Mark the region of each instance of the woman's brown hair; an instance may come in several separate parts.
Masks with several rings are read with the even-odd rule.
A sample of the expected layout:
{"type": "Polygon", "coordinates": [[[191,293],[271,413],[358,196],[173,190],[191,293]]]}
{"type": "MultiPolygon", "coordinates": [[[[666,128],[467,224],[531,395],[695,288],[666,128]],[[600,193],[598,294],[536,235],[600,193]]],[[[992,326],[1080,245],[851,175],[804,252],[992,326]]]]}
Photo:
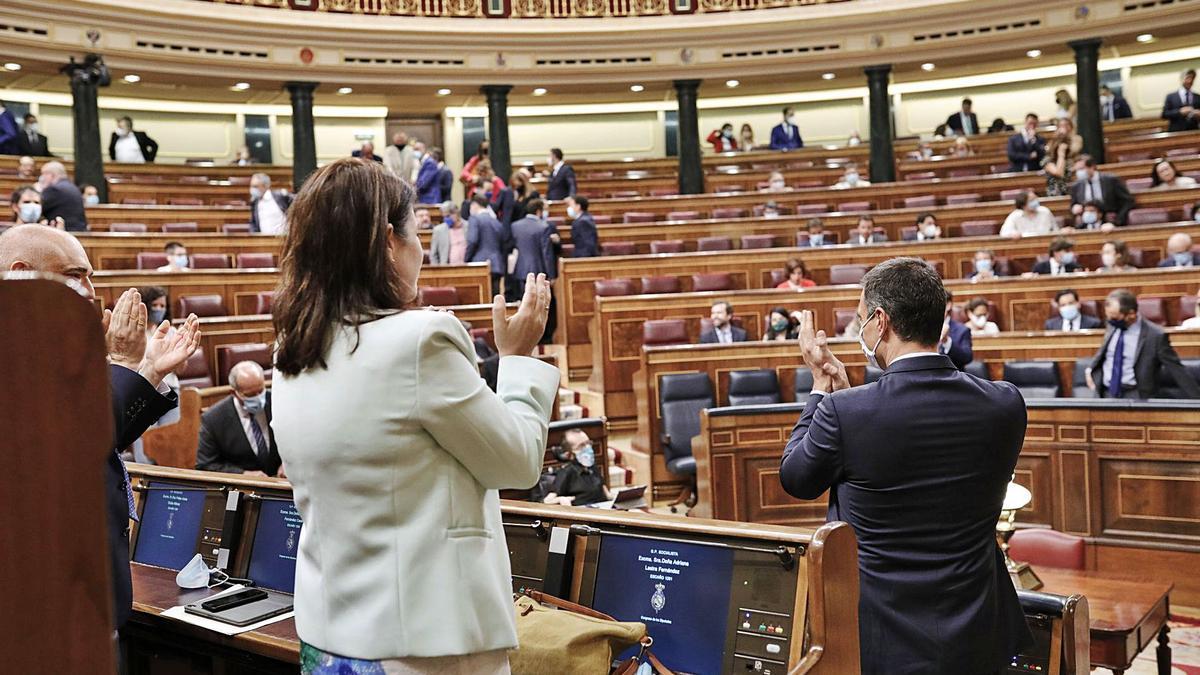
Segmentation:
{"type": "Polygon", "coordinates": [[[799,270],[801,273],[803,278],[807,279],[809,276],[806,264],[799,258],[790,258],[785,264],[785,269],[787,277],[790,277],[795,271],[799,270]]]}
{"type": "Polygon", "coordinates": [[[346,157],[321,168],[305,181],[288,213],[288,225],[280,262],[280,280],[272,304],[273,322],[278,340],[275,367],[285,375],[297,375],[310,368],[324,368],[335,328],[344,325],[357,325],[357,318],[368,319],[406,308],[414,299],[404,297],[405,289],[392,262],[387,240],[393,226],[401,239],[413,217],[414,192],[409,185],[392,174],[380,163],[346,157]]]}

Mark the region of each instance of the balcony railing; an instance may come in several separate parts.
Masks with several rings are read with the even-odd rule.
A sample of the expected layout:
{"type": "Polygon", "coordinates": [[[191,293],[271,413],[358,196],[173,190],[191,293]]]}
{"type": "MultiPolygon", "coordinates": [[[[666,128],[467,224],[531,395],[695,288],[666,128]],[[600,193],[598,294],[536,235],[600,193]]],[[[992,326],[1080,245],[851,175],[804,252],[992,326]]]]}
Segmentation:
{"type": "Polygon", "coordinates": [[[205,0],[213,3],[301,11],[393,16],[452,18],[600,18],[681,15],[745,11],[845,2],[850,0],[205,0]]]}

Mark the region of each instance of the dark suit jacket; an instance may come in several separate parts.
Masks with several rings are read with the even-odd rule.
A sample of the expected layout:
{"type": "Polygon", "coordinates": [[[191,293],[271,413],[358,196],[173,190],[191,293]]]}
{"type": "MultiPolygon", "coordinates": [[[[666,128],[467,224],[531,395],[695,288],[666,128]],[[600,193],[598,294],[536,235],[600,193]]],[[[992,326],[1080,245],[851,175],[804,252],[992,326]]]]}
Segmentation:
{"type": "Polygon", "coordinates": [[[455,177],[453,171],[443,166],[438,171],[437,176],[437,180],[442,200],[445,201],[451,198],[455,177]]]}
{"type": "Polygon", "coordinates": [[[46,136],[40,133],[35,135],[35,140],[31,141],[27,132],[21,131],[18,135],[17,139],[18,149],[18,154],[36,157],[42,157],[51,156],[48,147],[48,141],[46,136]]]}
{"type": "MultiPolygon", "coordinates": [[[[271,192],[277,204],[285,215],[289,209],[294,199],[293,195],[284,190],[272,190],[271,192]]],[[[261,228],[257,212],[260,199],[252,199],[250,206],[250,232],[261,232],[261,228]]]]}
{"type": "MultiPolygon", "coordinates": [[[[1124,97],[1114,94],[1112,109],[1114,120],[1133,118],[1132,110],[1127,101],[1124,97]]],[[[1102,105],[1101,110],[1102,119],[1107,119],[1105,116],[1105,111],[1102,105]]]]}
{"type": "MultiPolygon", "coordinates": [[[[1185,105],[1177,89],[1166,96],[1161,116],[1164,119],[1169,120],[1168,132],[1193,130],[1200,129],[1200,119],[1193,117],[1186,117],[1180,114],[1180,109],[1185,105]]],[[[1191,96],[1191,107],[1200,107],[1200,95],[1192,91],[1191,96]]]]}
{"type": "Polygon", "coordinates": [[[414,187],[417,192],[418,202],[422,204],[440,204],[442,200],[442,193],[438,178],[439,170],[435,161],[430,157],[426,157],[420,165],[414,187]]]}
{"type": "Polygon", "coordinates": [[[769,147],[773,150],[787,150],[803,148],[804,144],[798,126],[794,125],[788,125],[784,122],[781,123],[772,128],[769,147]]]}
{"type": "MultiPolygon", "coordinates": [[[[261,471],[272,477],[277,473],[282,463],[274,436],[270,433],[269,458],[265,463],[247,438],[232,395],[217,403],[202,416],[195,468],[199,470],[238,473],[246,471],[261,471]]],[[[271,395],[267,392],[266,415],[269,425],[271,420],[271,395]]],[[[264,429],[264,435],[269,431],[264,429]]]]}
{"type": "Polygon", "coordinates": [[[860,583],[859,616],[861,671],[864,675],[955,675],[997,672],[1031,637],[995,538],[995,525],[1026,432],[1026,411],[1022,396],[1011,383],[982,380],[958,371],[946,356],[919,356],[893,363],[877,382],[821,396],[811,395],[784,451],[779,479],[787,493],[802,499],[816,499],[829,489],[828,520],[849,522],[858,540],[860,583]]]}
{"type": "Polygon", "coordinates": [[[973,343],[970,329],[964,324],[951,319],[949,323],[949,337],[951,341],[951,347],[946,354],[960,371],[973,361],[973,343]]]}
{"type": "Polygon", "coordinates": [[[501,222],[484,211],[483,213],[471,216],[468,222],[466,258],[467,262],[489,262],[491,275],[504,275],[507,270],[507,255],[512,250],[511,233],[501,222]]]}
{"type": "MultiPolygon", "coordinates": [[[[1176,262],[1172,256],[1169,255],[1158,263],[1158,267],[1163,268],[1177,267],[1176,262]]],[[[1200,253],[1192,253],[1193,266],[1200,267],[1200,253]]]]}
{"type": "MultiPolygon", "coordinates": [[[[1189,398],[1200,398],[1200,386],[1183,365],[1169,340],[1169,336],[1157,325],[1138,317],[1141,327],[1134,367],[1137,399],[1146,399],[1156,397],[1159,388],[1158,375],[1161,366],[1174,380],[1177,386],[1185,392],[1189,398]]],[[[1106,384],[1103,380],[1103,367],[1109,342],[1117,330],[1109,326],[1100,349],[1093,358],[1090,368],[1098,397],[1107,397],[1106,384]]],[[[1126,351],[1125,358],[1130,357],[1126,351]]]]}
{"type": "MultiPolygon", "coordinates": [[[[351,156],[357,158],[362,158],[362,154],[361,150],[353,150],[351,156]]],[[[377,162],[383,163],[382,157],[376,154],[372,154],[372,159],[377,162]]],[[[406,182],[408,177],[405,177],[406,182]]]]}
{"type": "Polygon", "coordinates": [[[576,178],[575,173],[572,167],[564,162],[560,167],[558,173],[552,175],[548,178],[547,191],[546,196],[548,200],[556,201],[561,200],[576,193],[576,178]]]}
{"type": "Polygon", "coordinates": [[[545,273],[550,280],[557,277],[557,260],[551,236],[556,229],[538,217],[528,216],[513,223],[511,227],[514,246],[518,253],[518,257],[512,277],[523,288],[525,278],[529,274],[545,273]]]}
{"type": "MultiPolygon", "coordinates": [[[[743,342],[747,341],[747,334],[745,330],[735,325],[731,325],[731,337],[733,342],[743,342]]],[[[702,344],[715,344],[719,343],[715,330],[710,330],[701,334],[699,341],[702,344]]]]}
{"type": "Polygon", "coordinates": [[[1045,141],[1039,136],[1035,136],[1032,142],[1027,141],[1023,133],[1017,133],[1009,137],[1006,150],[1010,165],[1010,170],[1016,172],[1035,171],[1040,170],[1042,161],[1045,156],[1045,141]],[[1029,156],[1031,152],[1037,152],[1036,158],[1031,159],[1029,156]]]}
{"type": "Polygon", "coordinates": [[[64,179],[43,189],[42,196],[42,216],[51,221],[57,217],[62,217],[67,231],[88,231],[88,225],[85,212],[84,201],[81,192],[69,179],[64,179]]]}
{"type": "Polygon", "coordinates": [[[11,110],[7,109],[0,113],[0,154],[7,154],[14,155],[18,154],[18,137],[20,134],[20,130],[11,110]]]}
{"type": "Polygon", "coordinates": [[[599,255],[597,228],[593,218],[589,213],[585,212],[576,217],[572,222],[571,228],[572,240],[574,247],[572,257],[578,258],[587,257],[595,257],[599,255]]]}
{"type": "MultiPolygon", "coordinates": [[[[1101,327],[1102,322],[1096,317],[1081,313],[1080,318],[1080,325],[1081,329],[1093,329],[1101,327]]],[[[1044,329],[1048,331],[1059,331],[1063,330],[1064,321],[1061,316],[1056,316],[1045,321],[1044,325],[1044,329]]]]}
{"type": "Polygon", "coordinates": [[[129,562],[129,515],[125,484],[124,464],[115,451],[130,445],[164,414],[177,406],[177,398],[173,392],[168,396],[161,395],[139,374],[122,366],[109,365],[110,389],[114,427],[113,451],[107,454],[105,469],[105,490],[114,599],[114,626],[119,629],[129,619],[132,609],[132,592],[129,562]]]}
{"type": "MultiPolygon", "coordinates": [[[[1128,213],[1135,205],[1135,201],[1123,180],[1112,174],[1101,172],[1099,176],[1104,212],[1112,212],[1116,213],[1115,225],[1125,225],[1128,213]]],[[[1087,196],[1087,183],[1083,181],[1076,181],[1070,188],[1072,204],[1084,204],[1088,201],[1087,196]]]]}
{"type": "MultiPolygon", "coordinates": [[[[1035,274],[1047,275],[1051,274],[1050,260],[1043,260],[1035,263],[1031,271],[1035,274]]],[[[1065,266],[1067,273],[1071,273],[1084,270],[1081,266],[1076,263],[1070,263],[1065,266]]]]}
{"type": "MultiPolygon", "coordinates": [[[[952,130],[959,135],[963,135],[964,131],[961,116],[961,112],[956,112],[948,117],[946,124],[947,128],[952,130]]],[[[972,112],[968,115],[970,119],[973,130],[973,134],[978,134],[983,131],[979,126],[976,114],[972,112]]]]}
{"type": "MultiPolygon", "coordinates": [[[[154,162],[159,148],[158,144],[145,133],[145,132],[134,130],[133,133],[138,142],[142,152],[145,162],[154,162]]],[[[114,132],[110,138],[109,153],[111,161],[116,161],[116,145],[119,139],[118,135],[114,132]]]]}

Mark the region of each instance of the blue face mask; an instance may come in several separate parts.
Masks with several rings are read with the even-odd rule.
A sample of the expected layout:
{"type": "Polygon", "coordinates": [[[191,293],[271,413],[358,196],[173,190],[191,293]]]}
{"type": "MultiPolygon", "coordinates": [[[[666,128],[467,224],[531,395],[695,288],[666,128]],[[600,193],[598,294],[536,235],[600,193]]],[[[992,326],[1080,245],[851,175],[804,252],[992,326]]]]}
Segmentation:
{"type": "Polygon", "coordinates": [[[148,318],[151,326],[157,326],[165,319],[166,309],[148,309],[148,318]]]}
{"type": "Polygon", "coordinates": [[[1084,223],[1088,225],[1092,225],[1096,223],[1098,219],[1097,213],[1093,211],[1084,211],[1082,215],[1082,219],[1084,223]]]}
{"type": "Polygon", "coordinates": [[[1075,261],[1075,254],[1070,251],[1066,251],[1061,254],[1060,263],[1065,266],[1073,264],[1075,261]]]}
{"type": "Polygon", "coordinates": [[[984,273],[992,271],[993,265],[992,260],[988,259],[979,259],[974,262],[975,269],[977,273],[984,273]]]}
{"type": "Polygon", "coordinates": [[[1179,253],[1174,253],[1173,258],[1177,266],[1192,266],[1194,260],[1191,252],[1181,252],[1179,253]]]}
{"type": "Polygon", "coordinates": [[[1078,305],[1065,305],[1059,307],[1059,313],[1063,320],[1068,321],[1073,321],[1077,319],[1080,313],[1078,305]]]}
{"type": "Polygon", "coordinates": [[[23,223],[35,223],[40,220],[42,213],[42,206],[38,203],[28,203],[20,205],[19,209],[20,213],[19,217],[23,223]]]}
{"type": "Polygon", "coordinates": [[[256,396],[243,399],[242,405],[246,412],[252,415],[257,414],[265,408],[265,392],[256,396]]]}
{"type": "Polygon", "coordinates": [[[85,197],[85,205],[97,205],[101,202],[98,195],[89,195],[85,197]]]}
{"type": "Polygon", "coordinates": [[[821,234],[809,234],[809,242],[810,246],[823,246],[823,233],[821,234]]]}
{"type": "Polygon", "coordinates": [[[582,466],[586,468],[594,467],[595,461],[595,457],[593,445],[589,444],[584,446],[575,452],[575,460],[582,466]]]}

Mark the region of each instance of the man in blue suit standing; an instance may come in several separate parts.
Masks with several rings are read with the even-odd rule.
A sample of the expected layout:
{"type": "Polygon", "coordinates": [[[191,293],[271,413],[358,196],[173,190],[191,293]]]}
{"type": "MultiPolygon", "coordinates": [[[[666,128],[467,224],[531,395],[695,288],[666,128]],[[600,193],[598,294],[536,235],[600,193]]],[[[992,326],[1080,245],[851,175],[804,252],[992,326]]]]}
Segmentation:
{"type": "Polygon", "coordinates": [[[429,150],[420,161],[419,167],[414,187],[417,192],[418,204],[440,204],[445,198],[442,194],[438,175],[441,158],[441,148],[434,147],[429,150]]]}
{"type": "Polygon", "coordinates": [[[587,257],[595,257],[599,255],[598,236],[597,227],[594,219],[588,211],[589,201],[586,197],[579,195],[572,195],[566,199],[568,217],[572,218],[571,230],[573,249],[572,257],[578,258],[587,257]]]}
{"type": "Polygon", "coordinates": [[[946,297],[945,306],[945,316],[942,329],[941,338],[938,344],[939,353],[948,356],[955,366],[962,371],[973,359],[973,345],[971,331],[966,325],[953,319],[951,316],[953,293],[947,289],[945,293],[946,297]]]}
{"type": "Polygon", "coordinates": [[[13,113],[6,107],[4,101],[0,100],[0,154],[14,155],[19,154],[19,137],[20,131],[13,113]]]}
{"type": "Polygon", "coordinates": [[[858,340],[870,363],[886,369],[879,381],[851,389],[843,365],[830,351],[823,331],[814,331],[812,312],[802,312],[800,342],[803,358],[814,375],[814,387],[783,454],[780,477],[784,490],[800,499],[815,499],[829,490],[828,519],[845,521],[854,528],[859,548],[861,672],[865,675],[996,675],[1031,637],[995,537],[995,527],[1026,431],[1026,409],[1021,393],[1010,383],[982,380],[959,371],[937,348],[944,317],[945,291],[936,271],[922,260],[896,257],[877,266],[865,276],[857,314],[863,328],[858,340]]]}
{"type": "Polygon", "coordinates": [[[557,257],[554,251],[553,237],[557,232],[556,228],[540,217],[544,203],[538,197],[528,201],[529,214],[515,222],[511,225],[513,245],[518,254],[513,273],[508,276],[508,297],[518,299],[523,296],[525,280],[529,274],[545,274],[547,279],[554,280],[557,275],[557,257]]]}
{"type": "Polygon", "coordinates": [[[795,149],[803,148],[804,144],[797,125],[792,107],[784,107],[783,112],[783,121],[772,129],[769,147],[773,150],[781,150],[785,151],[795,149]]]}
{"type": "Polygon", "coordinates": [[[512,249],[511,238],[511,231],[500,222],[491,208],[486,196],[477,193],[470,201],[470,217],[468,223],[466,258],[467,262],[489,262],[493,296],[500,294],[501,280],[507,271],[507,258],[512,249]]]}

